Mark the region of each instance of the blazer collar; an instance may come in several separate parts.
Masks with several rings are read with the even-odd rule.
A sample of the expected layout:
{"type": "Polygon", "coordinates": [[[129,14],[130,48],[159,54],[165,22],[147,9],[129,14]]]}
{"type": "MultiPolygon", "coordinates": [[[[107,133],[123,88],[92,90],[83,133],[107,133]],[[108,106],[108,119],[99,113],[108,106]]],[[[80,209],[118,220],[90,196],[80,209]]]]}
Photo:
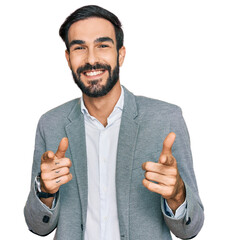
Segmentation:
{"type": "Polygon", "coordinates": [[[68,118],[70,121],[71,122],[72,122],[79,119],[82,113],[81,110],[81,100],[82,99],[78,98],[74,101],[76,101],[76,103],[72,109],[68,116],[68,118]]]}
{"type": "MultiPolygon", "coordinates": [[[[122,85],[122,89],[124,90],[124,106],[123,110],[124,114],[127,118],[132,118],[132,119],[136,118],[138,114],[137,107],[135,99],[135,96],[128,90],[123,86],[122,85]]],[[[68,119],[72,122],[78,119],[82,113],[81,110],[81,98],[77,98],[79,99],[76,99],[76,103],[74,107],[72,109],[69,115],[68,114],[68,119]]]]}
{"type": "Polygon", "coordinates": [[[124,92],[124,107],[123,112],[125,116],[125,117],[135,119],[137,117],[138,113],[135,97],[132,93],[123,86],[122,85],[124,92]]]}

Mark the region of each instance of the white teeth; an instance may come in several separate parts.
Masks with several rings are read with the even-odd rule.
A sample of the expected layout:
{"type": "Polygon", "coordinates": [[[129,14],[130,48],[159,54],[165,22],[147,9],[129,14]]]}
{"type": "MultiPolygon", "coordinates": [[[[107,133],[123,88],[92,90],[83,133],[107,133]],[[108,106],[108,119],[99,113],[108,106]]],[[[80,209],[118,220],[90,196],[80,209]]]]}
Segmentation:
{"type": "Polygon", "coordinates": [[[104,71],[92,71],[90,72],[86,72],[85,75],[90,76],[94,76],[102,73],[104,71]]]}

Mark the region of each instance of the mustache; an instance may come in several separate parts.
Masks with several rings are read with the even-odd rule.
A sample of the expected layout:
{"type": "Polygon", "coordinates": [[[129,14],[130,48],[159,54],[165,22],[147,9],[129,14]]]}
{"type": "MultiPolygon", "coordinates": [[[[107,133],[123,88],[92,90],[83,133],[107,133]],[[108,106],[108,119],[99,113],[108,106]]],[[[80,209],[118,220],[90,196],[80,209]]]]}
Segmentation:
{"type": "Polygon", "coordinates": [[[111,66],[107,64],[96,63],[93,65],[92,65],[88,63],[85,64],[85,65],[78,68],[77,70],[77,74],[79,75],[84,72],[90,70],[98,70],[96,69],[108,70],[110,73],[111,69],[111,66]]]}

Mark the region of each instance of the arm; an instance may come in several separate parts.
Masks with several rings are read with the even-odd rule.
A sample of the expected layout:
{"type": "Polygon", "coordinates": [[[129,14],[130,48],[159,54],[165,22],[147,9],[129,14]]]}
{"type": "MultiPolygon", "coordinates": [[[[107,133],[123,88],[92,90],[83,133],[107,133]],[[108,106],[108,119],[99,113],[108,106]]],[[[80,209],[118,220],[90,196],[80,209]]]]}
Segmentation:
{"type": "Polygon", "coordinates": [[[143,182],[144,186],[148,188],[151,191],[159,193],[162,197],[161,206],[165,221],[170,230],[178,237],[184,239],[193,237],[198,234],[203,224],[204,218],[203,207],[199,197],[196,181],[193,169],[192,159],[190,147],[190,143],[187,129],[179,108],[177,110],[172,112],[167,119],[169,129],[166,130],[170,132],[176,132],[168,135],[163,144],[163,149],[158,163],[147,162],[143,164],[143,168],[146,172],[143,182]],[[186,200],[187,207],[185,215],[184,215],[177,219],[171,217],[166,214],[164,207],[164,198],[166,199],[169,206],[173,212],[186,200]],[[156,183],[152,182],[150,181],[158,182],[156,183]]]}
{"type": "Polygon", "coordinates": [[[52,197],[45,199],[43,198],[39,199],[37,195],[37,191],[35,182],[35,178],[41,170],[41,191],[49,193],[54,193],[58,192],[60,186],[70,180],[71,180],[72,176],[67,169],[72,165],[69,159],[64,158],[66,148],[67,150],[68,143],[67,139],[62,140],[56,153],[56,154],[50,151],[46,152],[44,136],[42,128],[42,117],[37,127],[34,157],[32,171],[31,189],[24,209],[24,213],[26,222],[30,230],[35,233],[42,236],[47,235],[55,229],[57,225],[60,208],[59,197],[57,193],[55,208],[51,208],[52,203],[54,198],[52,197]],[[64,169],[64,171],[59,171],[59,169],[64,169]],[[58,164],[56,165],[56,161],[58,164]]]}
{"type": "Polygon", "coordinates": [[[50,209],[44,204],[40,200],[37,195],[37,192],[35,186],[35,179],[40,171],[41,158],[42,154],[46,151],[45,146],[45,141],[43,137],[42,122],[42,117],[40,121],[39,121],[36,133],[35,146],[33,162],[32,170],[31,187],[30,191],[24,210],[25,219],[28,226],[29,230],[39,235],[43,236],[48,234],[54,230],[57,224],[59,212],[59,201],[57,201],[54,209],[50,209]]]}
{"type": "Polygon", "coordinates": [[[185,185],[186,195],[187,209],[185,216],[175,221],[169,217],[164,214],[164,207],[162,209],[166,223],[170,229],[175,235],[184,239],[189,238],[196,236],[199,232],[203,225],[204,219],[204,211],[202,203],[199,196],[198,189],[193,167],[193,163],[190,145],[190,140],[188,131],[180,109],[178,109],[169,116],[170,126],[170,131],[175,131],[177,137],[173,146],[173,154],[177,160],[178,168],[181,177],[185,185]]]}

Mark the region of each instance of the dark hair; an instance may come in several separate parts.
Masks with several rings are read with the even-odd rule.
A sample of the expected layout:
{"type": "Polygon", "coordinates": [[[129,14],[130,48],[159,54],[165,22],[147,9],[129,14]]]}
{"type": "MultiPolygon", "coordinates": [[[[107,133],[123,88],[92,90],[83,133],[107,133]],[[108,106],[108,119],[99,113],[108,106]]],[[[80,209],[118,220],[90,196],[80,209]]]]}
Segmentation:
{"type": "Polygon", "coordinates": [[[120,20],[114,14],[107,10],[98,6],[94,5],[87,5],[89,6],[84,6],[78,9],[71,14],[71,15],[67,17],[65,21],[61,26],[59,32],[60,37],[62,38],[66,45],[67,50],[69,51],[68,32],[71,25],[77,21],[87,19],[93,17],[103,18],[107,20],[113,24],[115,30],[115,34],[117,43],[117,50],[119,50],[123,45],[123,40],[124,36],[123,31],[121,27],[122,26],[120,20]]]}

